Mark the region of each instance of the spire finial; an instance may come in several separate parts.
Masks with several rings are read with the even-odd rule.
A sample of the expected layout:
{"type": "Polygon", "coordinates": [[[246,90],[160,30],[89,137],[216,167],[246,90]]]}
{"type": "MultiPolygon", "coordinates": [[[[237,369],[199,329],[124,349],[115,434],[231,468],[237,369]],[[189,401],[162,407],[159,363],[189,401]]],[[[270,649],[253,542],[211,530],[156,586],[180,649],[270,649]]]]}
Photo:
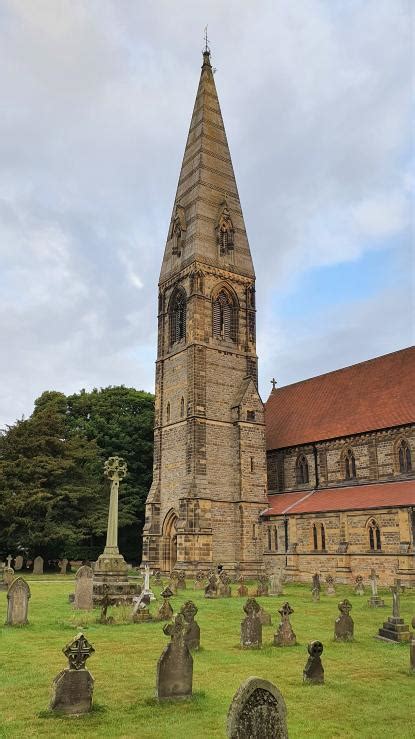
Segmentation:
{"type": "Polygon", "coordinates": [[[211,68],[210,59],[210,52],[209,41],[207,33],[208,26],[206,24],[206,26],[204,30],[204,47],[202,52],[203,54],[203,63],[202,68],[207,66],[211,68]]]}

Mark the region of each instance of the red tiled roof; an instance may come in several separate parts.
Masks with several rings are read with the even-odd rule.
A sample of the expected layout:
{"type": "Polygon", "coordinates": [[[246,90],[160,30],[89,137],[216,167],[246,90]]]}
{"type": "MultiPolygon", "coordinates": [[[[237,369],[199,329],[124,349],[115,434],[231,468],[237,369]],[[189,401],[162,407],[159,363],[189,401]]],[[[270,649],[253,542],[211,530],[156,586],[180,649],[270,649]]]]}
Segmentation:
{"type": "Polygon", "coordinates": [[[271,393],[265,407],[267,450],[281,448],[376,430],[415,422],[415,346],[277,389],[271,393]]]}
{"type": "Polygon", "coordinates": [[[360,510],[372,508],[415,506],[415,480],[407,481],[380,483],[306,491],[277,494],[269,496],[269,508],[264,511],[262,515],[275,515],[309,513],[350,510],[360,510]]]}

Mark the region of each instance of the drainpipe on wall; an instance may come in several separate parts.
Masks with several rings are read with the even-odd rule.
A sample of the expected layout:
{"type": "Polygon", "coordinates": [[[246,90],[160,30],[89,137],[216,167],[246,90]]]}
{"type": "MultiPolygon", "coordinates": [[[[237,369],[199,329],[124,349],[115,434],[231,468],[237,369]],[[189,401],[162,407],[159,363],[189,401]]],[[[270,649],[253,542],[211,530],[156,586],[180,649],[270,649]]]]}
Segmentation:
{"type": "Polygon", "coordinates": [[[314,460],[315,476],[315,487],[318,488],[319,486],[319,482],[318,461],[318,456],[317,449],[315,444],[314,443],[312,447],[313,449],[314,460]]]}

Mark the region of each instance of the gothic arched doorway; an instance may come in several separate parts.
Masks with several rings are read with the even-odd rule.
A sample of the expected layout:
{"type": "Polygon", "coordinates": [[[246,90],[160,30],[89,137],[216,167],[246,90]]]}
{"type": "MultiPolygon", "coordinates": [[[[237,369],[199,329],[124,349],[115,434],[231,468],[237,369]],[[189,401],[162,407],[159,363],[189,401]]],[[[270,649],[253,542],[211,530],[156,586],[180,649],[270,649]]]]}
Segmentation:
{"type": "Polygon", "coordinates": [[[171,509],[165,518],[163,525],[163,571],[170,572],[175,566],[177,559],[177,531],[176,526],[178,517],[173,508],[171,509]]]}

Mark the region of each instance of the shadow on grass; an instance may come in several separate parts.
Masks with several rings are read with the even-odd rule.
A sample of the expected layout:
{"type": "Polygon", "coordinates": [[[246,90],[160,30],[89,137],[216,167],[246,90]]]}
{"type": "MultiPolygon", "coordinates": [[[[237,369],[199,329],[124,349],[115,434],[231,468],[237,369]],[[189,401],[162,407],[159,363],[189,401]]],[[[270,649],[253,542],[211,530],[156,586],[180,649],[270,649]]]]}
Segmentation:
{"type": "Polygon", "coordinates": [[[70,719],[68,720],[77,719],[85,719],[87,720],[97,715],[106,713],[108,711],[108,707],[105,705],[97,703],[94,703],[90,712],[83,714],[69,714],[59,711],[45,710],[41,711],[37,714],[38,718],[45,719],[70,719]]]}

